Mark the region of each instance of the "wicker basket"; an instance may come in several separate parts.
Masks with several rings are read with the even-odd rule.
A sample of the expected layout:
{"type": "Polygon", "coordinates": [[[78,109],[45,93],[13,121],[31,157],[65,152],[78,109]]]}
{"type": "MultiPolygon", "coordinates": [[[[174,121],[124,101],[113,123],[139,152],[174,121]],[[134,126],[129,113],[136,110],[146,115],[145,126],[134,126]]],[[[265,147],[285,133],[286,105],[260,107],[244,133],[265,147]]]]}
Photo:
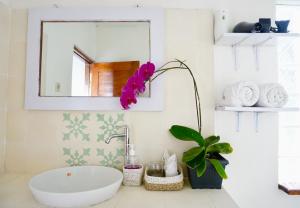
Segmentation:
{"type": "Polygon", "coordinates": [[[179,173],[179,175],[171,177],[155,177],[147,175],[148,169],[148,168],[145,169],[144,182],[145,189],[151,191],[178,191],[182,189],[184,184],[182,168],[180,167],[178,171],[179,173]]]}
{"type": "Polygon", "coordinates": [[[125,169],[123,166],[123,185],[128,186],[140,186],[142,184],[143,172],[143,165],[141,168],[137,169],[125,169]]]}

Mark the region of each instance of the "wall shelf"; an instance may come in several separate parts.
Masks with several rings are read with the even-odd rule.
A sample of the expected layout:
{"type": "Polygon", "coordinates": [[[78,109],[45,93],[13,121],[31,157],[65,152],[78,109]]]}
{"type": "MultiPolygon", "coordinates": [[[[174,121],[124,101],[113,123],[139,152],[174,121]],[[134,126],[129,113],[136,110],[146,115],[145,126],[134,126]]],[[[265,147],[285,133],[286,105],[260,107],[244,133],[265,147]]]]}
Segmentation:
{"type": "Polygon", "coordinates": [[[242,112],[286,112],[299,111],[300,109],[300,108],[294,107],[287,107],[279,108],[261,107],[239,107],[221,106],[217,106],[215,109],[218,111],[225,111],[242,112]]]}
{"type": "Polygon", "coordinates": [[[300,37],[300,33],[224,33],[219,39],[215,40],[215,45],[222,46],[231,46],[232,48],[234,60],[234,67],[236,71],[238,69],[237,58],[237,47],[243,46],[246,47],[252,47],[253,49],[257,72],[259,69],[259,47],[266,46],[274,46],[279,42],[284,43],[284,45],[288,45],[292,43],[296,38],[300,37]]]}
{"type": "Polygon", "coordinates": [[[294,107],[275,108],[263,107],[239,107],[221,106],[216,106],[215,109],[217,111],[222,111],[235,112],[236,114],[236,131],[239,132],[240,128],[240,114],[244,112],[250,112],[254,113],[254,123],[256,132],[258,132],[258,128],[259,116],[260,113],[273,112],[293,112],[300,111],[300,108],[294,107]]]}
{"type": "Polygon", "coordinates": [[[295,38],[300,37],[300,33],[224,33],[220,38],[215,41],[216,46],[217,45],[228,46],[272,46],[276,45],[277,41],[282,41],[280,40],[289,41],[293,41],[295,38]]]}

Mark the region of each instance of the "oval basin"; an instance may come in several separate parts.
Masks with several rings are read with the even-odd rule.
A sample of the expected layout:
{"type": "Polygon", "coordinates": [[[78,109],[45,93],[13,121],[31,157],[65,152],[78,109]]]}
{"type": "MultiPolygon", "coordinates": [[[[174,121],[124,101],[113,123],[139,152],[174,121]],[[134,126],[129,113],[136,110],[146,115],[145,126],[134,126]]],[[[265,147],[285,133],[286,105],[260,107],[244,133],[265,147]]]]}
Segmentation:
{"type": "Polygon", "coordinates": [[[100,203],[114,196],[118,190],[123,180],[123,175],[119,170],[112,168],[100,166],[78,166],[76,167],[71,167],[56,169],[44,172],[31,178],[29,185],[35,199],[42,204],[53,207],[79,207],[88,206],[100,203]]]}

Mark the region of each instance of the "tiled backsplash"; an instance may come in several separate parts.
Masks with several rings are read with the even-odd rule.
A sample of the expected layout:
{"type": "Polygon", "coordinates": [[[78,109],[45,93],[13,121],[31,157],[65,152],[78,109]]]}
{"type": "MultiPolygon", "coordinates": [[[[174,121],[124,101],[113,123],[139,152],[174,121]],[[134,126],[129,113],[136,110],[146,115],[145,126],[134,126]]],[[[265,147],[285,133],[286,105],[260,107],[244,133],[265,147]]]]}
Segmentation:
{"type": "Polygon", "coordinates": [[[114,140],[109,144],[104,143],[106,138],[113,134],[123,133],[123,127],[125,124],[123,113],[109,113],[105,114],[95,113],[66,113],[68,112],[62,114],[62,123],[63,127],[62,132],[62,138],[61,142],[62,146],[62,159],[64,159],[66,165],[72,166],[77,165],[101,165],[119,168],[121,168],[124,160],[124,140],[121,138],[114,140]]]}

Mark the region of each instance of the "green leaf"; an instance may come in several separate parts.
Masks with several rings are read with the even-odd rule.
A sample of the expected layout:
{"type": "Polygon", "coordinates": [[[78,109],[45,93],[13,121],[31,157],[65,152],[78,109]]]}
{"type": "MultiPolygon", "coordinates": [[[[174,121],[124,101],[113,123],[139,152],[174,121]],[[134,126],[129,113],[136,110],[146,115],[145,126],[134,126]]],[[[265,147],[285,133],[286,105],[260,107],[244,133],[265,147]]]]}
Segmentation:
{"type": "Polygon", "coordinates": [[[183,156],[182,161],[185,163],[192,160],[193,159],[201,153],[204,149],[203,147],[196,147],[192,148],[189,150],[183,153],[183,156]]]}
{"type": "Polygon", "coordinates": [[[206,159],[202,159],[198,167],[197,168],[197,177],[200,177],[205,173],[206,169],[206,159]]]}
{"type": "Polygon", "coordinates": [[[233,150],[229,143],[220,143],[212,145],[207,148],[207,152],[211,153],[215,153],[228,154],[233,152],[233,150]]]}
{"type": "Polygon", "coordinates": [[[226,179],[227,179],[227,176],[225,170],[219,160],[213,159],[209,159],[210,162],[214,167],[217,172],[221,178],[226,179]]]}
{"type": "Polygon", "coordinates": [[[202,160],[205,158],[205,151],[202,151],[200,154],[190,161],[186,162],[187,166],[191,168],[192,169],[194,169],[201,165],[202,160]]]}
{"type": "Polygon", "coordinates": [[[216,143],[219,142],[220,138],[219,136],[209,136],[211,137],[207,137],[205,140],[205,146],[207,147],[216,143]]]}
{"type": "Polygon", "coordinates": [[[200,133],[190,128],[184,126],[174,125],[169,130],[171,134],[175,137],[180,140],[187,141],[193,141],[197,142],[200,146],[204,146],[204,140],[200,133]]]}

